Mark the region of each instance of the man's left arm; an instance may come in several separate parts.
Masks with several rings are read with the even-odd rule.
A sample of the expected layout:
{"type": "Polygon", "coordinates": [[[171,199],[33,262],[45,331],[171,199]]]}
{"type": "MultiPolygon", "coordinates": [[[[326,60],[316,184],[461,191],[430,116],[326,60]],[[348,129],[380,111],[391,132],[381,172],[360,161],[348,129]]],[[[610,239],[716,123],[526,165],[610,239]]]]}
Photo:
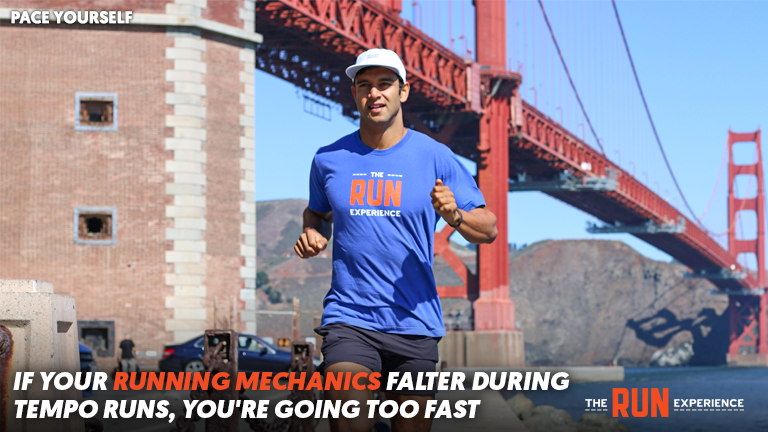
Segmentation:
{"type": "Polygon", "coordinates": [[[453,192],[438,179],[431,193],[432,201],[433,206],[437,212],[449,225],[454,226],[456,230],[468,241],[473,244],[490,243],[494,241],[498,234],[496,226],[497,218],[493,213],[484,207],[480,207],[467,211],[458,209],[453,192]]]}

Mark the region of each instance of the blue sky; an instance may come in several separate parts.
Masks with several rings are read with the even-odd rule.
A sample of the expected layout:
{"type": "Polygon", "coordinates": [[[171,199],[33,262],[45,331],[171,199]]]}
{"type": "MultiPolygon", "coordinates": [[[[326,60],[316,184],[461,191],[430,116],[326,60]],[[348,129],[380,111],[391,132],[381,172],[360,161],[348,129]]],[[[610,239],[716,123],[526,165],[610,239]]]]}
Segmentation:
{"type": "MultiPolygon", "coordinates": [[[[715,185],[729,129],[740,132],[755,131],[767,117],[764,47],[768,45],[763,19],[768,15],[768,2],[623,2],[617,3],[633,58],[662,143],[685,196],[698,217],[704,212],[714,188],[714,198],[702,222],[713,232],[726,232],[727,166],[723,170],[716,189],[715,185]]],[[[543,2],[586,110],[609,157],[688,215],[664,165],[639,98],[610,1],[571,2],[543,2]]],[[[294,86],[257,70],[255,79],[256,109],[256,200],[307,198],[309,166],[316,150],[357,129],[355,124],[333,111],[329,122],[304,112],[302,99],[294,86]]],[[[556,54],[537,2],[507,1],[509,66],[523,74],[522,96],[580,137],[584,121],[556,54]]],[[[594,236],[585,232],[585,223],[595,221],[593,217],[538,192],[509,194],[509,243],[526,244],[547,239],[601,238],[621,240],[652,259],[670,260],[666,254],[629,235],[594,236]]],[[[467,56],[461,36],[462,20],[468,49],[474,50],[472,1],[422,1],[415,7],[405,0],[403,16],[449,47],[452,35],[456,53],[467,56]],[[449,3],[452,26],[448,29],[449,3]]],[[[749,239],[755,230],[755,216],[745,215],[740,227],[749,239]]],[[[754,147],[740,147],[735,156],[742,163],[752,162],[754,147]]],[[[756,191],[754,180],[738,179],[737,189],[756,191]]],[[[586,142],[596,144],[586,129],[586,142]]]]}

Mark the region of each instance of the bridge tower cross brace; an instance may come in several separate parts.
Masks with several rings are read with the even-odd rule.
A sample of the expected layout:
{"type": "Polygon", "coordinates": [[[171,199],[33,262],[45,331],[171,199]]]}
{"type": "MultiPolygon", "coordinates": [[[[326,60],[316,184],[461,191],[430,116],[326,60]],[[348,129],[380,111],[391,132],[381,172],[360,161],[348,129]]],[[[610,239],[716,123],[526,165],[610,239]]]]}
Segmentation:
{"type": "MultiPolygon", "coordinates": [[[[760,287],[766,288],[765,245],[765,201],[763,183],[763,170],[761,148],[761,130],[751,133],[735,133],[729,130],[728,143],[729,164],[728,215],[728,238],[729,252],[736,257],[742,253],[754,253],[757,261],[757,278],[760,287]],[[740,211],[754,210],[757,218],[757,237],[749,240],[736,238],[736,226],[740,211]],[[756,160],[753,164],[741,165],[735,164],[733,160],[733,145],[742,142],[754,142],[756,147],[756,160]],[[734,182],[737,175],[753,175],[757,181],[757,194],[752,198],[738,198],[735,194],[734,182]]],[[[743,354],[758,354],[759,363],[768,362],[768,292],[758,296],[740,296],[730,295],[729,300],[730,326],[731,337],[728,354],[730,360],[739,363],[743,354]]]]}

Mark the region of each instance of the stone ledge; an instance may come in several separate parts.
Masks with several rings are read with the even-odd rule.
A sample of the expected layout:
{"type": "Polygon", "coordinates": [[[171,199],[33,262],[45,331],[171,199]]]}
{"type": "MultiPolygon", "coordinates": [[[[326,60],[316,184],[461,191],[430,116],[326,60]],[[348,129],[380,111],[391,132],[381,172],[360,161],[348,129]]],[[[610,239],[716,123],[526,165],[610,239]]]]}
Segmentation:
{"type": "Polygon", "coordinates": [[[165,150],[176,150],[197,151],[201,151],[202,147],[202,140],[189,138],[165,138],[165,150]]]}
{"type": "Polygon", "coordinates": [[[207,225],[206,219],[201,218],[174,218],[174,228],[183,229],[190,229],[205,230],[207,225]]]}
{"type": "Polygon", "coordinates": [[[165,259],[166,263],[200,263],[202,259],[201,253],[193,252],[171,251],[165,251],[165,259]]]}
{"type": "Polygon", "coordinates": [[[199,162],[181,161],[173,159],[175,160],[165,160],[165,173],[183,173],[202,174],[202,164],[199,162]]]}
{"type": "Polygon", "coordinates": [[[0,292],[26,292],[49,293],[53,293],[54,291],[52,283],[38,280],[16,279],[0,279],[0,292]]]}
{"type": "Polygon", "coordinates": [[[170,183],[166,183],[166,195],[185,195],[198,196],[202,195],[202,186],[198,185],[182,184],[170,183]]]}
{"type": "Polygon", "coordinates": [[[242,148],[248,150],[253,150],[255,145],[253,137],[241,137],[240,140],[240,148],[242,148]]]}
{"type": "Polygon", "coordinates": [[[198,95],[195,95],[187,93],[166,93],[166,104],[170,105],[174,105],[181,104],[186,105],[201,106],[202,102],[202,97],[198,95]]]}
{"type": "Polygon", "coordinates": [[[178,15],[186,17],[200,17],[202,10],[199,6],[186,4],[177,4],[171,3],[166,5],[166,13],[170,15],[178,15]]]}
{"type": "Polygon", "coordinates": [[[165,326],[165,331],[172,331],[176,332],[181,331],[194,331],[199,332],[205,330],[205,321],[197,319],[181,319],[175,318],[173,319],[166,319],[165,326]]]}
{"type": "Polygon", "coordinates": [[[176,37],[174,41],[174,47],[179,48],[184,48],[191,49],[204,52],[206,51],[206,41],[201,38],[176,37]]]}
{"type": "Polygon", "coordinates": [[[201,51],[185,48],[168,47],[166,50],[166,60],[190,60],[201,61],[201,51]]]}
{"type": "Polygon", "coordinates": [[[203,240],[203,231],[199,230],[189,229],[184,229],[166,228],[165,239],[170,241],[175,240],[203,240]]]}
{"type": "Polygon", "coordinates": [[[174,270],[175,274],[183,275],[187,274],[202,275],[206,275],[206,267],[204,263],[174,263],[174,270]]]}
{"type": "Polygon", "coordinates": [[[198,207],[205,208],[206,206],[206,197],[201,195],[174,195],[174,206],[198,207]]]}
{"type": "Polygon", "coordinates": [[[195,298],[200,298],[205,299],[207,295],[207,290],[205,286],[174,286],[174,297],[195,298]]]}
{"type": "Polygon", "coordinates": [[[251,193],[255,192],[255,182],[246,180],[240,180],[240,191],[243,192],[247,192],[251,193]]]}
{"type": "Polygon", "coordinates": [[[207,64],[201,61],[191,60],[184,60],[180,59],[178,60],[174,60],[174,70],[181,71],[190,71],[199,73],[206,74],[207,70],[207,64]]]}
{"type": "Polygon", "coordinates": [[[207,315],[205,308],[196,308],[184,309],[174,308],[174,319],[181,320],[201,320],[204,325],[207,315]]]}
{"type": "Polygon", "coordinates": [[[206,119],[206,108],[201,106],[196,105],[174,104],[174,115],[179,116],[188,116],[197,117],[202,119],[206,119]]]}
{"type": "Polygon", "coordinates": [[[169,286],[201,286],[203,283],[203,275],[177,274],[165,274],[165,284],[169,286]]]}
{"type": "Polygon", "coordinates": [[[201,240],[200,241],[182,240],[174,240],[174,251],[197,252],[202,253],[206,253],[207,247],[206,242],[201,240]]]}
{"type": "Polygon", "coordinates": [[[196,297],[177,297],[166,297],[165,302],[165,307],[169,309],[179,308],[198,309],[203,307],[203,299],[196,297]]]}
{"type": "Polygon", "coordinates": [[[198,72],[192,71],[177,70],[173,69],[168,69],[170,70],[166,70],[166,82],[179,82],[202,83],[202,74],[198,72]]]}
{"type": "Polygon", "coordinates": [[[198,140],[205,141],[207,137],[207,133],[205,129],[191,128],[178,127],[174,127],[174,138],[185,138],[198,140]]]}
{"type": "Polygon", "coordinates": [[[203,218],[203,209],[198,207],[190,207],[170,206],[166,206],[165,212],[165,216],[169,218],[179,217],[186,218],[203,218]]]}
{"type": "Polygon", "coordinates": [[[181,82],[174,82],[174,93],[191,94],[201,96],[206,96],[206,87],[204,84],[200,84],[181,82]]]}

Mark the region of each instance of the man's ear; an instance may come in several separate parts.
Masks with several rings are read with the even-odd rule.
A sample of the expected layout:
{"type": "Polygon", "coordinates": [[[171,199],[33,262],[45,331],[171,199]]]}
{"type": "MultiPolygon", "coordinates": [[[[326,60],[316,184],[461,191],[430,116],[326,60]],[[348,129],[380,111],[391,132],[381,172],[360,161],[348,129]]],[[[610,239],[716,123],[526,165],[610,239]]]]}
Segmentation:
{"type": "Polygon", "coordinates": [[[355,96],[355,87],[354,82],[353,84],[350,89],[351,89],[351,92],[354,99],[355,96]]]}
{"type": "Polygon", "coordinates": [[[401,86],[400,91],[400,102],[403,103],[407,101],[409,96],[410,88],[410,84],[407,82],[401,86]]]}

